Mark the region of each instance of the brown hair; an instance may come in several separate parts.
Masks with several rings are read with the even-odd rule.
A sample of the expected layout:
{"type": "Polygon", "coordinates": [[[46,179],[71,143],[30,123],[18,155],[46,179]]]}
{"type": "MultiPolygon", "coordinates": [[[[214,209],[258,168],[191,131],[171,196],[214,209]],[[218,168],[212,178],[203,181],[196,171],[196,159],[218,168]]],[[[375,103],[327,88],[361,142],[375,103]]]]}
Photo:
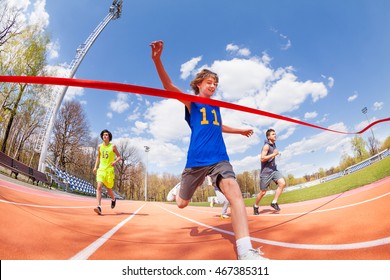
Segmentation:
{"type": "Polygon", "coordinates": [[[268,138],[271,133],[271,132],[275,132],[275,130],[271,128],[267,130],[266,132],[266,136],[267,140],[268,138]]]}
{"type": "Polygon", "coordinates": [[[200,94],[199,93],[199,89],[198,86],[202,81],[208,77],[211,77],[215,79],[216,83],[218,83],[219,79],[217,74],[207,69],[203,69],[203,70],[199,72],[191,82],[190,85],[196,95],[200,94]]]}

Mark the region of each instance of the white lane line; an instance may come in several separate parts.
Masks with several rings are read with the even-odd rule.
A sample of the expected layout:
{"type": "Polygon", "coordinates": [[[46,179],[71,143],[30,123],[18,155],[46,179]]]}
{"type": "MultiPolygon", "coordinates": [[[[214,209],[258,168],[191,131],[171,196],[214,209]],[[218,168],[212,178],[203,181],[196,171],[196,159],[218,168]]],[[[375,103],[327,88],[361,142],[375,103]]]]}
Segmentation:
{"type": "MultiPolygon", "coordinates": [[[[46,205],[28,204],[22,203],[9,201],[0,199],[0,203],[4,203],[9,204],[20,206],[37,208],[41,208],[56,209],[74,209],[89,208],[93,208],[97,206],[54,206],[56,205],[50,206],[46,205]]],[[[123,204],[123,202],[120,203],[123,204]]]]}
{"type": "MultiPolygon", "coordinates": [[[[283,213],[279,212],[276,214],[262,214],[258,215],[248,214],[248,216],[253,217],[265,217],[263,216],[271,217],[292,216],[298,216],[312,214],[325,212],[338,210],[355,206],[374,201],[376,200],[384,197],[390,195],[390,191],[377,197],[351,204],[325,209],[310,211],[305,212],[287,213],[283,213]]],[[[202,210],[200,207],[199,209],[195,206],[189,206],[193,211],[200,212],[216,214],[218,214],[217,212],[208,210],[202,210]]],[[[263,205],[259,209],[261,213],[261,210],[266,209],[263,205]]],[[[323,207],[320,205],[318,206],[314,206],[314,208],[323,207]]],[[[215,208],[213,209],[217,209],[219,208],[215,208]]]]}
{"type": "Polygon", "coordinates": [[[69,259],[72,260],[86,260],[99,248],[115,233],[124,225],[134,217],[146,204],[146,203],[139,208],[131,215],[99,238],[84,249],[71,258],[69,259]]]}
{"type": "MultiPolygon", "coordinates": [[[[250,215],[254,217],[269,216],[279,217],[282,216],[297,216],[324,212],[333,211],[337,210],[351,207],[359,205],[366,203],[371,202],[384,197],[390,195],[390,192],[389,192],[387,193],[386,193],[377,197],[366,200],[359,202],[331,208],[318,210],[312,211],[303,212],[297,213],[286,213],[270,214],[250,215]]],[[[321,207],[321,206],[322,205],[318,206],[321,207]]]]}
{"type": "MultiPolygon", "coordinates": [[[[390,237],[363,242],[352,243],[342,244],[302,244],[282,242],[264,239],[259,238],[251,237],[251,240],[259,243],[282,247],[298,249],[317,250],[347,250],[367,248],[372,247],[390,244],[390,237]]],[[[234,236],[233,232],[214,227],[197,221],[186,217],[169,210],[161,206],[158,206],[162,209],[172,214],[189,221],[207,228],[226,234],[234,236]]]]}
{"type": "Polygon", "coordinates": [[[258,238],[251,238],[251,240],[261,243],[276,246],[290,248],[298,249],[315,250],[353,250],[367,248],[384,245],[390,244],[390,237],[368,241],[352,243],[340,244],[301,244],[282,242],[275,241],[262,239],[258,238]]]}
{"type": "Polygon", "coordinates": [[[43,208],[60,209],[64,209],[68,208],[70,209],[87,208],[92,208],[96,206],[49,206],[43,205],[29,204],[14,202],[3,200],[0,199],[0,203],[4,203],[16,205],[21,206],[31,207],[38,208],[43,208]]]}

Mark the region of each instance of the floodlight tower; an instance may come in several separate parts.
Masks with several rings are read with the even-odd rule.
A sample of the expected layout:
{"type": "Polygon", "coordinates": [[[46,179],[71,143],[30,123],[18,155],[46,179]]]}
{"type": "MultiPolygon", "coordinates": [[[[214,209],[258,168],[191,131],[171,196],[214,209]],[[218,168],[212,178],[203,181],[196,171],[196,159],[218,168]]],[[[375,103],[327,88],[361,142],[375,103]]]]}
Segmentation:
{"type": "Polygon", "coordinates": [[[145,178],[144,195],[145,201],[147,201],[147,192],[148,186],[147,187],[148,182],[147,184],[148,172],[148,152],[150,151],[150,147],[148,146],[144,146],[146,154],[146,163],[145,178]]]}
{"type": "MultiPolygon", "coordinates": [[[[62,87],[56,86],[51,95],[51,100],[45,115],[40,135],[38,137],[35,149],[41,152],[39,161],[38,170],[42,172],[45,172],[46,162],[45,164],[49,144],[56,117],[64,97],[68,88],[67,86],[62,87]]],[[[77,48],[75,57],[72,61],[67,70],[67,74],[69,78],[73,78],[74,75],[83,59],[90,48],[100,34],[109,22],[112,20],[118,19],[121,15],[122,7],[122,0],[114,0],[110,6],[108,14],[89,36],[86,41],[77,48]]]]}

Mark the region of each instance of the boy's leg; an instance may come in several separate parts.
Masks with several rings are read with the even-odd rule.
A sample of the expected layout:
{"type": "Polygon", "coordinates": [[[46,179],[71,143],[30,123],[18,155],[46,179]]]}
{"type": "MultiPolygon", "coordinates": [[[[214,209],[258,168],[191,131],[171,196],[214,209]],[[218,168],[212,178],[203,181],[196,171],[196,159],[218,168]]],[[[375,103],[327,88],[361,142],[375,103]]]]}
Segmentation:
{"type": "Polygon", "coordinates": [[[99,215],[101,215],[102,211],[101,210],[101,201],[102,191],[102,187],[103,183],[101,182],[97,182],[96,198],[97,202],[97,206],[98,207],[94,208],[94,211],[99,215]]]}
{"type": "Polygon", "coordinates": [[[235,236],[238,256],[238,259],[243,260],[263,260],[267,258],[262,257],[263,253],[258,249],[256,250],[252,248],[251,240],[249,234],[249,229],[247,216],[246,209],[239,186],[236,180],[232,178],[225,178],[227,179],[222,179],[219,185],[220,188],[223,192],[228,200],[230,204],[231,209],[231,213],[232,225],[235,236]]]}
{"type": "Polygon", "coordinates": [[[107,191],[112,200],[115,200],[115,196],[113,190],[111,188],[107,188],[107,191]]]}
{"type": "Polygon", "coordinates": [[[101,203],[102,193],[102,189],[103,183],[101,182],[97,182],[97,188],[96,193],[97,205],[99,205],[100,207],[101,203]]]}
{"type": "Polygon", "coordinates": [[[277,190],[275,191],[275,195],[273,201],[272,201],[270,206],[276,210],[276,211],[280,211],[281,209],[277,203],[279,198],[282,193],[284,188],[286,185],[286,183],[284,179],[281,175],[281,174],[277,172],[275,175],[277,177],[273,179],[277,181],[276,182],[278,186],[277,190]]]}
{"type": "Polygon", "coordinates": [[[178,195],[176,195],[176,203],[178,207],[182,209],[183,208],[184,208],[189,205],[190,200],[187,200],[183,199],[178,195]]]}
{"type": "Polygon", "coordinates": [[[231,178],[221,179],[219,186],[223,193],[224,193],[230,204],[231,210],[231,214],[233,230],[234,231],[236,240],[245,237],[249,236],[249,232],[248,225],[246,208],[242,196],[241,191],[238,184],[235,179],[231,178]]]}
{"type": "Polygon", "coordinates": [[[180,187],[177,191],[176,200],[177,206],[180,208],[185,208],[189,203],[194,193],[198,187],[202,185],[208,173],[209,167],[197,167],[193,168],[185,168],[182,173],[182,177],[180,187]]]}
{"type": "Polygon", "coordinates": [[[285,178],[280,178],[282,179],[278,179],[277,182],[278,187],[275,193],[274,200],[277,202],[284,189],[285,185],[286,187],[286,183],[284,179],[285,178]]]}

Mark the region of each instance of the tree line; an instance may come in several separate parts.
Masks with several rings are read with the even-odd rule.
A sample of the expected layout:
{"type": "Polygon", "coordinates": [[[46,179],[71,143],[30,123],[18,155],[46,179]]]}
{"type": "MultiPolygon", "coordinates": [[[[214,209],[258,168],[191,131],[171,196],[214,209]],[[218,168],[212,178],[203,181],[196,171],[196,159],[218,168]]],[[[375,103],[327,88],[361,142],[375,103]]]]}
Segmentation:
{"type": "MultiPolygon", "coordinates": [[[[37,170],[40,152],[35,149],[39,137],[53,86],[33,85],[18,83],[1,83],[0,88],[0,150],[10,156],[32,167],[37,170]]],[[[82,106],[78,101],[68,101],[63,103],[54,124],[53,136],[49,144],[48,158],[50,162],[60,169],[96,185],[94,176],[92,172],[97,153],[97,147],[101,140],[97,137],[91,137],[90,126],[82,106]]],[[[56,75],[49,70],[46,58],[49,49],[50,37],[36,26],[19,26],[17,19],[21,11],[8,7],[0,0],[1,6],[5,8],[0,13],[0,74],[7,76],[52,76],[56,75]]],[[[123,160],[117,164],[115,171],[116,175],[115,190],[126,198],[134,200],[144,200],[145,183],[144,181],[146,169],[136,148],[132,146],[126,140],[122,140],[116,144],[123,160]]],[[[381,145],[374,139],[369,139],[367,144],[361,136],[354,136],[351,141],[354,152],[354,156],[342,155],[339,166],[325,170],[321,168],[315,173],[296,178],[290,173],[286,179],[289,186],[294,185],[336,173],[355,163],[365,159],[379,151],[390,147],[390,137],[381,145]]],[[[167,173],[157,174],[148,174],[148,200],[157,201],[164,201],[169,190],[180,180],[179,176],[167,173]]],[[[259,178],[259,169],[237,174],[237,180],[244,195],[250,196],[258,192],[259,178]]],[[[192,201],[207,201],[208,196],[215,196],[214,190],[205,185],[198,189],[194,196],[192,201]]]]}

